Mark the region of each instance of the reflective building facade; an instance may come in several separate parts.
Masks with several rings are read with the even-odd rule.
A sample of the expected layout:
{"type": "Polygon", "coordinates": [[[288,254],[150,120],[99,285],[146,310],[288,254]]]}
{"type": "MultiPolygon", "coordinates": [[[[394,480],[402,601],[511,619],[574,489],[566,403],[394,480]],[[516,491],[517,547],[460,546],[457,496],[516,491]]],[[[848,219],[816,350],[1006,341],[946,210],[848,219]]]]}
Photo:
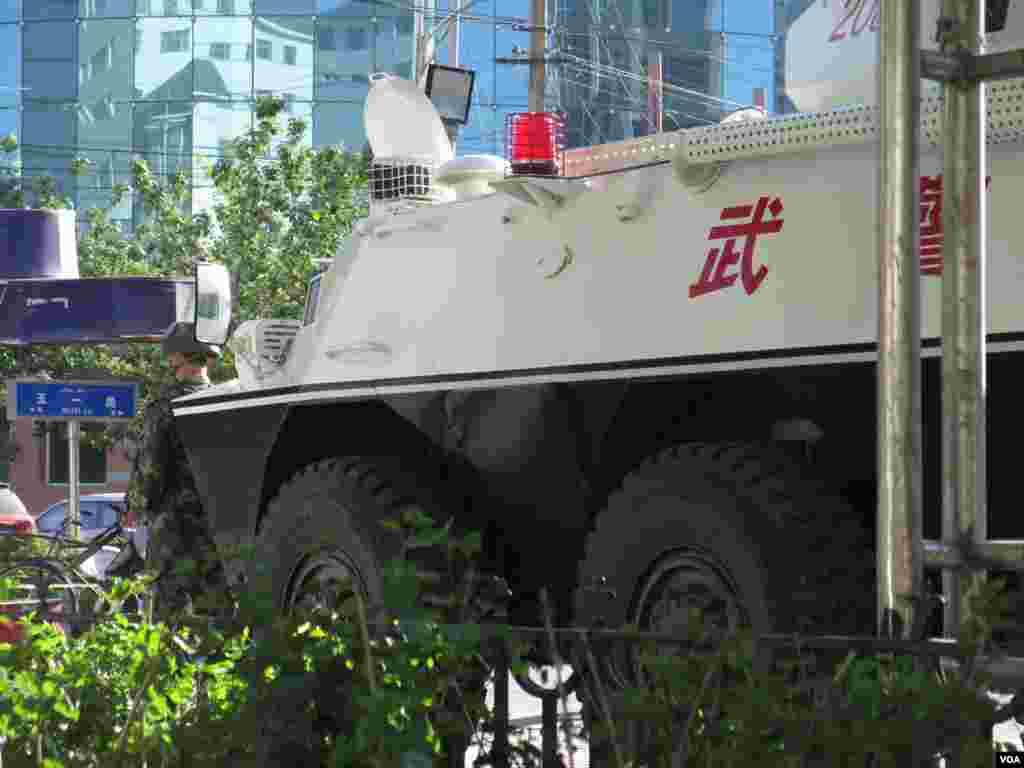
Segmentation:
{"type": "MultiPolygon", "coordinates": [[[[115,0],[0,0],[0,134],[15,133],[21,145],[20,160],[24,175],[53,175],[80,209],[108,203],[112,185],[127,181],[132,157],[144,157],[156,174],[168,175],[183,169],[194,178],[194,207],[209,199],[208,168],[227,142],[251,128],[255,98],[267,93],[286,98],[288,114],[304,117],[310,125],[309,139],[317,146],[342,144],[357,150],[365,145],[361,110],[371,72],[388,72],[409,77],[414,56],[413,12],[398,3],[385,4],[367,0],[115,0]],[[76,180],[67,171],[73,157],[87,157],[93,164],[90,173],[76,180]]],[[[113,216],[127,227],[140,215],[128,199],[113,216]]]]}
{"type": "MultiPolygon", "coordinates": [[[[359,151],[366,143],[361,114],[371,72],[387,72],[410,78],[414,64],[417,29],[437,30],[435,60],[474,69],[477,73],[469,125],[460,132],[459,153],[503,153],[506,115],[527,109],[528,66],[521,59],[529,47],[529,0],[463,0],[456,58],[450,54],[448,26],[441,22],[452,0],[0,0],[0,135],[16,134],[23,174],[54,176],[79,209],[107,205],[113,185],[128,181],[131,158],[144,157],[158,175],[184,170],[194,178],[193,207],[203,207],[211,198],[208,170],[226,143],[252,126],[255,98],[266,93],[286,98],[288,113],[306,118],[313,146],[343,145],[359,151]],[[94,164],[85,176],[75,179],[68,172],[74,157],[86,157],[94,164]]],[[[771,34],[777,0],[548,0],[548,108],[568,113],[570,147],[649,133],[646,56],[661,50],[664,79],[685,90],[666,92],[664,129],[718,121],[722,104],[699,97],[702,93],[751,104],[755,87],[767,89],[769,109],[774,90],[771,34]]],[[[129,198],[113,214],[129,230],[142,214],[129,198]]]]}
{"type": "Polygon", "coordinates": [[[463,0],[459,7],[466,8],[454,36],[458,39],[457,57],[452,57],[450,27],[442,22],[449,12],[457,6],[455,0],[438,0],[433,14],[428,13],[424,21],[427,32],[438,27],[435,59],[437,63],[473,69],[476,73],[469,123],[459,131],[458,154],[483,153],[503,155],[505,122],[508,114],[526,111],[528,100],[528,69],[524,66],[499,63],[499,59],[510,56],[512,50],[529,48],[529,32],[519,29],[529,23],[530,0],[463,0]]]}
{"type": "Polygon", "coordinates": [[[569,117],[569,146],[596,144],[645,135],[661,130],[674,130],[718,123],[726,114],[742,107],[756,104],[770,111],[779,111],[777,79],[782,52],[781,36],[776,34],[784,17],[781,0],[553,0],[557,95],[569,117]]]}

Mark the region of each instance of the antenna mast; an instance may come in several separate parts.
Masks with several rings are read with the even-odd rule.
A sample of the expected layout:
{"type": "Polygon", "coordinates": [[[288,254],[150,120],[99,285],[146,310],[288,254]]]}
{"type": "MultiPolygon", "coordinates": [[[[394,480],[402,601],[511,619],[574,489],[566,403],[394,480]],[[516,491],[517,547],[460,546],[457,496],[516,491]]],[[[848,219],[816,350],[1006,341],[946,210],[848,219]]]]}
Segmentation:
{"type": "Polygon", "coordinates": [[[545,107],[546,75],[545,63],[547,22],[546,15],[546,0],[531,0],[530,70],[528,98],[528,107],[531,112],[543,112],[545,107]]]}

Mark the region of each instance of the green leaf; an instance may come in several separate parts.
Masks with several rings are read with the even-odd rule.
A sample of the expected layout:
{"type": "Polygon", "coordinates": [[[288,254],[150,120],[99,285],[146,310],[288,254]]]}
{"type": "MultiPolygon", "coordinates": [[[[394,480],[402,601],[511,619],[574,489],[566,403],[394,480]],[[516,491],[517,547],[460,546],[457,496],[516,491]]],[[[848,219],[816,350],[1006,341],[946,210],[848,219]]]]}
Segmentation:
{"type": "Polygon", "coordinates": [[[164,719],[170,715],[170,710],[165,697],[158,692],[152,685],[146,690],[146,696],[148,704],[147,709],[147,716],[157,719],[164,719]]]}
{"type": "Polygon", "coordinates": [[[419,594],[419,582],[415,565],[401,560],[394,560],[385,566],[383,587],[384,601],[395,613],[400,614],[416,607],[419,594]]]}
{"type": "Polygon", "coordinates": [[[67,703],[63,697],[58,697],[54,702],[53,706],[56,713],[69,720],[78,721],[79,711],[73,708],[67,703]]]}
{"type": "Polygon", "coordinates": [[[403,524],[418,531],[429,529],[434,527],[435,523],[432,517],[426,513],[423,509],[417,506],[404,509],[401,517],[403,524]]]}
{"type": "Polygon", "coordinates": [[[147,652],[150,657],[154,657],[158,655],[160,647],[161,637],[159,632],[151,631],[148,635],[146,642],[146,646],[147,652]]]}
{"type": "Polygon", "coordinates": [[[415,547],[432,547],[447,541],[449,534],[449,529],[447,524],[442,528],[438,529],[426,528],[420,529],[414,536],[410,537],[409,545],[415,547]]]}

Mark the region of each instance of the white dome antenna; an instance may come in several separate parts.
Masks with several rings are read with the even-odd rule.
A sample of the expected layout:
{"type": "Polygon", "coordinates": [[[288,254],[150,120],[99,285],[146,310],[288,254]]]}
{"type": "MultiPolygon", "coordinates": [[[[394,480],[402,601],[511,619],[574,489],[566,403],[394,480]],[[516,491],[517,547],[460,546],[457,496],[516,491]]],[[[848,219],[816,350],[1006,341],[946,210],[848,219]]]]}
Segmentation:
{"type": "Polygon", "coordinates": [[[432,168],[451,160],[454,153],[441,119],[433,104],[414,82],[382,73],[371,75],[369,92],[365,102],[364,119],[366,133],[375,159],[394,158],[412,159],[419,158],[432,168]]]}
{"type": "Polygon", "coordinates": [[[434,177],[438,168],[454,158],[453,148],[436,108],[414,82],[378,72],[370,77],[371,87],[365,103],[364,118],[366,132],[373,156],[370,172],[371,213],[384,212],[399,213],[450,199],[451,191],[434,186],[434,177]]]}

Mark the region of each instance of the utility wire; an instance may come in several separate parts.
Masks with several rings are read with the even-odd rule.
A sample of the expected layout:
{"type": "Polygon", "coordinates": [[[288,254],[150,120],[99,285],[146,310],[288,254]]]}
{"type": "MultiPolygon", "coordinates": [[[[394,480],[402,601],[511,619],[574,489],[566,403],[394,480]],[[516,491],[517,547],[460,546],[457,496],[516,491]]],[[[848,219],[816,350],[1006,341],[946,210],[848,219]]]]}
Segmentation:
{"type": "MultiPolygon", "coordinates": [[[[646,84],[649,79],[644,75],[637,74],[608,64],[599,64],[584,58],[570,54],[561,54],[566,58],[581,66],[603,73],[613,74],[618,78],[646,84]]],[[[752,105],[712,95],[664,81],[661,83],[665,89],[675,93],[685,94],[694,98],[701,99],[717,104],[725,105],[737,108],[745,108],[752,105]]]]}
{"type": "MultiPolygon", "coordinates": [[[[606,37],[613,40],[620,40],[640,42],[651,47],[661,47],[694,56],[706,58],[717,63],[741,65],[746,63],[733,57],[717,55],[710,50],[689,48],[669,40],[664,40],[642,36],[608,33],[606,37]]],[[[567,31],[559,33],[565,37],[593,39],[593,35],[589,33],[567,31]]],[[[754,50],[767,53],[773,52],[773,48],[767,47],[754,50]]],[[[760,68],[760,71],[772,72],[771,68],[760,68]]]]}
{"type": "MultiPolygon", "coordinates": [[[[414,13],[422,13],[426,17],[446,18],[454,13],[454,10],[437,10],[426,8],[398,0],[375,0],[375,4],[387,6],[414,13]]],[[[463,18],[477,20],[486,20],[502,26],[512,25],[530,27],[531,23],[529,19],[517,16],[490,14],[477,12],[472,14],[460,14],[463,18]]],[[[723,29],[707,29],[708,34],[776,40],[780,36],[773,33],[760,33],[723,29]]],[[[614,3],[614,8],[622,27],[629,28],[625,21],[618,3],[614,3]]],[[[553,25],[548,31],[556,32],[563,31],[553,25]]],[[[595,27],[601,27],[606,26],[592,19],[595,27]]],[[[356,2],[369,4],[372,0],[354,0],[356,2]]],[[[672,45],[671,41],[663,41],[667,45],[672,45]]]]}
{"type": "MultiPolygon", "coordinates": [[[[171,157],[178,156],[185,160],[204,159],[218,159],[224,156],[221,147],[196,145],[189,151],[162,150],[150,147],[133,147],[127,148],[78,145],[72,151],[60,145],[25,143],[20,147],[31,153],[39,153],[52,150],[56,156],[66,157],[92,152],[108,154],[121,153],[161,157],[171,157]]],[[[575,60],[564,65],[598,75],[595,83],[585,83],[574,79],[565,81],[575,88],[593,90],[595,84],[599,92],[602,77],[613,77],[619,80],[627,97],[632,97],[634,89],[627,87],[627,82],[647,84],[647,77],[609,64],[604,64],[572,54],[561,53],[563,57],[575,60]]],[[[727,57],[716,57],[712,51],[682,48],[669,41],[627,35],[615,34],[612,39],[643,42],[649,45],[661,45],[721,62],[742,63],[727,57]]],[[[717,104],[744,107],[749,105],[686,88],[670,82],[664,82],[662,87],[670,93],[717,104]]],[[[564,37],[584,37],[594,41],[600,46],[608,48],[608,40],[611,36],[603,29],[595,27],[595,34],[576,33],[554,27],[555,33],[564,37]]],[[[449,12],[435,12],[397,2],[388,2],[384,0],[382,4],[442,18],[444,25],[454,15],[449,12]]],[[[489,18],[502,25],[518,25],[525,21],[516,17],[476,14],[480,19],[489,18]]],[[[291,88],[305,84],[312,85],[318,78],[312,74],[286,83],[282,86],[291,88]]],[[[476,101],[473,105],[479,109],[499,107],[499,102],[476,101]]],[[[360,72],[347,73],[321,73],[320,79],[335,79],[348,74],[363,74],[360,72]]],[[[28,171],[42,170],[52,172],[51,168],[40,166],[30,166],[22,169],[28,171]]],[[[770,38],[774,36],[754,33],[730,33],[753,37],[770,38]]],[[[698,120],[706,118],[671,109],[674,114],[680,114],[698,120]]],[[[181,114],[186,119],[194,106],[190,104],[190,110],[181,114]]],[[[623,16],[617,2],[614,7],[618,15],[623,16]]],[[[472,18],[474,14],[461,13],[462,18],[472,18]]],[[[305,105],[306,101],[293,101],[292,105],[305,105]]],[[[233,103],[240,104],[251,103],[250,99],[233,103]]],[[[518,104],[502,103],[508,107],[518,107],[518,104]]],[[[143,105],[147,102],[127,102],[137,105],[143,105]]],[[[642,98],[634,97],[638,102],[642,102],[642,98]]],[[[119,100],[115,104],[127,103],[119,100]]],[[[319,102],[323,105],[331,102],[319,102]]],[[[279,87],[275,92],[283,90],[279,87]]]]}
{"type": "MultiPolygon", "coordinates": [[[[636,98],[633,103],[605,103],[599,104],[603,111],[610,109],[615,110],[647,114],[647,110],[645,99],[641,98],[636,98]]],[[[670,112],[709,124],[717,124],[717,121],[710,118],[676,109],[672,110],[667,109],[663,109],[663,112],[670,112]]],[[[589,84],[566,77],[566,82],[582,89],[589,89],[589,84]]]]}

